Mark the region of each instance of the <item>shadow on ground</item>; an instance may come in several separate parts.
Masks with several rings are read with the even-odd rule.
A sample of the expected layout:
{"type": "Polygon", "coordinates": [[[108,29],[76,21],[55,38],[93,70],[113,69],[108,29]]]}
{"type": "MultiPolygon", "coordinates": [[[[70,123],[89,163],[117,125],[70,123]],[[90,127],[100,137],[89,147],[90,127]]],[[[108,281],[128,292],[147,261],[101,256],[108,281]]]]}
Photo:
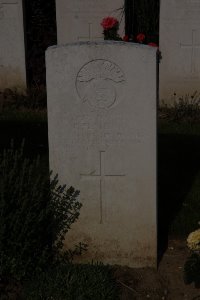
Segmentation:
{"type": "Polygon", "coordinates": [[[48,131],[47,122],[38,122],[8,121],[0,121],[0,137],[1,135],[0,144],[0,150],[10,147],[11,140],[13,140],[16,147],[18,147],[21,145],[23,138],[25,141],[25,150],[28,155],[36,154],[44,155],[48,156],[48,131]]]}
{"type": "Polygon", "coordinates": [[[169,229],[169,228],[182,206],[184,200],[190,190],[196,176],[200,169],[200,137],[196,136],[190,136],[174,134],[160,134],[158,138],[158,251],[160,259],[167,246],[169,229]]]}

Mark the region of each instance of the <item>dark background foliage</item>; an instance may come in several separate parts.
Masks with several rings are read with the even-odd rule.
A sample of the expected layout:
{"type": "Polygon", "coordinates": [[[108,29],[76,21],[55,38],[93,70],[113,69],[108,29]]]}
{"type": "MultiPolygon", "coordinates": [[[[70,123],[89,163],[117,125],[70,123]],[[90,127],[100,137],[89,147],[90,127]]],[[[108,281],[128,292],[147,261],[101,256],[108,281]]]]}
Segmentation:
{"type": "Polygon", "coordinates": [[[145,35],[151,36],[148,38],[152,40],[152,36],[154,36],[154,42],[158,42],[159,28],[159,18],[160,0],[125,0],[125,5],[126,27],[126,33],[130,36],[134,36],[141,32],[145,33],[145,35]]]}
{"type": "Polygon", "coordinates": [[[46,83],[45,78],[45,51],[48,47],[57,43],[56,28],[56,17],[55,0],[50,0],[46,1],[42,0],[24,0],[24,7],[25,29],[26,55],[28,80],[28,85],[43,85],[46,83]]]}

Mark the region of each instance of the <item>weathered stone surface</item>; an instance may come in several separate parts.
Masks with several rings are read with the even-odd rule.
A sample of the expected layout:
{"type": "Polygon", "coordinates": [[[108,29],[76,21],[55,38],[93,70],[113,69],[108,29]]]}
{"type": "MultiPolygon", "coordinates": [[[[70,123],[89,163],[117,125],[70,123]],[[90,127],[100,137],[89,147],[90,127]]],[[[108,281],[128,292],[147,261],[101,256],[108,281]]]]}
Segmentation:
{"type": "Polygon", "coordinates": [[[199,19],[200,11],[200,1],[196,0],[161,0],[160,21],[160,48],[162,55],[162,59],[160,65],[160,101],[164,100],[164,101],[169,103],[174,101],[176,99],[187,94],[192,94],[196,91],[200,91],[200,17],[199,19]]]}
{"type": "Polygon", "coordinates": [[[24,38],[23,19],[22,0],[0,0],[0,64],[0,89],[11,88],[15,88],[24,89],[26,85],[25,55],[24,38]]]}
{"type": "Polygon", "coordinates": [[[121,20],[120,31],[120,35],[124,34],[124,15],[123,10],[124,0],[115,0],[111,1],[101,0],[56,0],[57,29],[57,34],[58,44],[62,44],[74,42],[81,41],[103,40],[103,30],[100,24],[103,18],[108,16],[112,16],[117,17],[120,22],[121,20]]]}
{"type": "Polygon", "coordinates": [[[66,247],[82,242],[88,243],[89,251],[80,258],[84,261],[98,260],[107,263],[134,266],[155,266],[157,253],[156,220],[156,50],[152,47],[120,42],[80,43],[49,48],[46,53],[48,105],[49,147],[51,169],[58,174],[62,182],[80,189],[80,199],[83,204],[80,218],[67,235],[66,247]]]}

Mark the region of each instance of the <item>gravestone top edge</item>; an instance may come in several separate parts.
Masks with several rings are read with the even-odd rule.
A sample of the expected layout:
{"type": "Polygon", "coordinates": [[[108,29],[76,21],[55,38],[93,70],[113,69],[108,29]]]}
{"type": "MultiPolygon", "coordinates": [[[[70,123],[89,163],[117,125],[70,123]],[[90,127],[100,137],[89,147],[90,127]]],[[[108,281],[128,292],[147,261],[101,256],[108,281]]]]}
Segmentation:
{"type": "Polygon", "coordinates": [[[121,41],[89,41],[87,42],[83,41],[81,42],[77,42],[64,44],[54,45],[47,48],[46,52],[48,52],[52,50],[72,47],[75,46],[81,47],[84,46],[117,46],[126,46],[126,48],[132,48],[145,49],[156,53],[157,52],[157,48],[143,44],[133,43],[129,43],[121,41]]]}

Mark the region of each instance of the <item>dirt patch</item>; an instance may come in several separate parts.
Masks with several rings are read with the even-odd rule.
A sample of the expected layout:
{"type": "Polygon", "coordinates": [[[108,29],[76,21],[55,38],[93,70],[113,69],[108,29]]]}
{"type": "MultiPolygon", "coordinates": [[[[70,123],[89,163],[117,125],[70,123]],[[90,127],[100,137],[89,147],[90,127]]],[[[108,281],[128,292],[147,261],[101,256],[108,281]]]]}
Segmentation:
{"type": "MultiPolygon", "coordinates": [[[[183,272],[184,264],[189,254],[189,252],[186,246],[185,240],[170,240],[167,251],[164,254],[157,270],[149,268],[137,269],[125,267],[115,267],[115,276],[121,291],[120,300],[196,300],[200,300],[200,289],[195,288],[194,284],[188,285],[185,284],[183,278],[183,272]]],[[[0,291],[8,295],[8,298],[1,298],[0,294],[0,299],[13,300],[23,299],[20,297],[21,287],[15,282],[6,283],[0,281],[0,291]]]]}
{"type": "Polygon", "coordinates": [[[122,268],[117,268],[115,274],[118,283],[122,291],[121,300],[144,300],[148,299],[157,300],[200,300],[200,289],[196,289],[193,284],[189,285],[185,285],[183,278],[183,272],[184,264],[189,254],[186,244],[184,240],[169,240],[168,248],[163,257],[159,265],[158,270],[147,268],[142,269],[122,268]]]}

